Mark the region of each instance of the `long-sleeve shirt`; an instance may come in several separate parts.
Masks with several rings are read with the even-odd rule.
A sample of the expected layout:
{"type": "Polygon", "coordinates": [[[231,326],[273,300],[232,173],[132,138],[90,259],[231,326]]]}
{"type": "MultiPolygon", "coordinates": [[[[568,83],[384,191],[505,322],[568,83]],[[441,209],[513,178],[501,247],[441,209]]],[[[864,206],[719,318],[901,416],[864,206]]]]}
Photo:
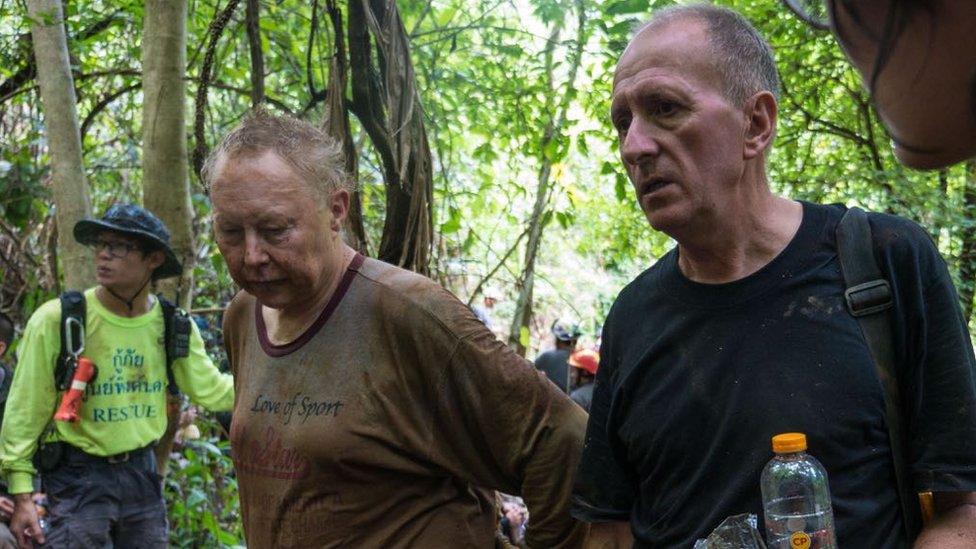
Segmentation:
{"type": "MultiPolygon", "coordinates": [[[[167,426],[166,402],[167,380],[162,307],[157,301],[147,313],[131,318],[114,315],[102,305],[92,288],[85,292],[87,307],[84,357],[91,359],[97,367],[97,377],[86,387],[77,422],[54,421],[50,439],[67,442],[90,454],[108,456],[147,446],[162,436],[167,426]]],[[[19,359],[8,398],[0,439],[0,471],[6,480],[11,494],[31,492],[34,472],[32,458],[60,400],[55,384],[54,373],[60,349],[60,302],[56,299],[43,304],[28,321],[19,349],[19,359]]],[[[231,410],[234,402],[233,381],[230,375],[220,373],[206,353],[197,327],[191,323],[189,356],[173,361],[172,369],[177,386],[194,402],[214,411],[231,410]]]]}

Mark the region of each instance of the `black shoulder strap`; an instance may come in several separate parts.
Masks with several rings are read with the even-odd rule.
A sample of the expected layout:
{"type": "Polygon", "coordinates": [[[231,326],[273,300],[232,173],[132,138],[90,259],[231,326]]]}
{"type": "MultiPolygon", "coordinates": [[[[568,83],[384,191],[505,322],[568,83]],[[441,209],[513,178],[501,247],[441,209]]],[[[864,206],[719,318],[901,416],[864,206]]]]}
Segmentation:
{"type": "Polygon", "coordinates": [[[78,320],[78,325],[83,332],[86,321],[86,301],[83,293],[75,290],[62,292],[59,297],[61,310],[60,331],[60,350],[55,369],[55,383],[58,390],[63,391],[67,389],[73,374],[72,362],[74,357],[68,346],[68,341],[81,342],[85,333],[79,333],[76,328],[69,338],[69,332],[72,328],[68,321],[69,317],[78,320]]]}
{"type": "Polygon", "coordinates": [[[921,530],[921,517],[917,493],[911,480],[908,462],[903,409],[898,378],[895,368],[894,343],[891,316],[893,299],[890,285],[881,272],[875,256],[871,230],[866,213],[858,208],[851,208],[844,215],[837,228],[837,241],[840,264],[846,287],[845,298],[849,312],[856,318],[869,347],[883,391],[887,426],[905,527],[910,540],[914,540],[921,530]]]}
{"type": "Polygon", "coordinates": [[[189,318],[186,312],[161,296],[157,296],[163,311],[164,321],[164,343],[166,355],[166,367],[168,391],[171,395],[179,395],[180,392],[173,373],[172,365],[175,360],[186,356],[189,339],[189,318]]]}

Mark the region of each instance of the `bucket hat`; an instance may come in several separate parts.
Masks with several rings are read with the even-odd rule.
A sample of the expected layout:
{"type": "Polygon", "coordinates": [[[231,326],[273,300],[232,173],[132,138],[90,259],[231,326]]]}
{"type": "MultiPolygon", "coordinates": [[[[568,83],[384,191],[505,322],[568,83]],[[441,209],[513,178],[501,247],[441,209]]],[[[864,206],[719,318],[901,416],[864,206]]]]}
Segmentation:
{"type": "Polygon", "coordinates": [[[165,255],[164,263],[154,270],[152,280],[181,275],[182,267],[170,245],[170,234],[165,224],[149,211],[137,205],[122,203],[111,206],[100,219],[85,218],[77,222],[72,230],[76,241],[82,244],[91,245],[95,243],[99,234],[107,230],[133,236],[163,251],[165,255]]]}

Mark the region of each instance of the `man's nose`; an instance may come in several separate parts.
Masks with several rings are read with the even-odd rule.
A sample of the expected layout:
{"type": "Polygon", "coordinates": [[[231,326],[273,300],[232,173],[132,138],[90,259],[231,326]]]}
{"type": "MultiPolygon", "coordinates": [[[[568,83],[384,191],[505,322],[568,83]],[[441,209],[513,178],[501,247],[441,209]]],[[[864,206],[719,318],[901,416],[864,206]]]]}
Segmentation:
{"type": "Polygon", "coordinates": [[[657,140],[656,127],[641,117],[635,117],[631,122],[626,134],[622,138],[619,146],[622,159],[627,165],[637,165],[648,160],[655,158],[660,154],[660,146],[657,140]]]}
{"type": "Polygon", "coordinates": [[[104,245],[100,245],[95,248],[95,255],[96,259],[104,260],[107,261],[112,259],[113,257],[109,252],[109,247],[104,245]]]}
{"type": "Polygon", "coordinates": [[[244,261],[247,266],[258,266],[268,262],[268,255],[265,249],[264,242],[255,231],[246,231],[244,239],[245,240],[244,261]]]}

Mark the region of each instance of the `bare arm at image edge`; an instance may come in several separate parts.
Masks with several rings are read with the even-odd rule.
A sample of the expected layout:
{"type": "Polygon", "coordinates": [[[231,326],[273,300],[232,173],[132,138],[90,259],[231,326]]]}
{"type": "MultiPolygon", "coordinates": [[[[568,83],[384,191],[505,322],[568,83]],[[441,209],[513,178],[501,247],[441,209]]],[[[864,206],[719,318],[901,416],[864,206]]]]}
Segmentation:
{"type": "Polygon", "coordinates": [[[976,492],[937,492],[933,494],[936,514],[934,520],[924,528],[914,544],[914,549],[962,549],[976,547],[976,492]]]}

